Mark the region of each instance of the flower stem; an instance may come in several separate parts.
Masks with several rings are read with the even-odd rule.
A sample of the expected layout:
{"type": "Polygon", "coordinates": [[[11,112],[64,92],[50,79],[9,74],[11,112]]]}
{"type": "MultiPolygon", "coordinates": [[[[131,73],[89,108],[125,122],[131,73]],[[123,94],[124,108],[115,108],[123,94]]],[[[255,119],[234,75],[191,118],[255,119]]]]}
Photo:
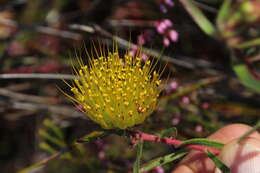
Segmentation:
{"type": "MultiPolygon", "coordinates": [[[[173,146],[177,147],[184,141],[169,138],[163,137],[165,138],[161,138],[157,136],[140,132],[133,131],[129,131],[129,134],[133,137],[140,140],[153,142],[164,143],[169,145],[173,145],[173,146]]],[[[218,149],[202,145],[190,144],[188,145],[183,146],[184,148],[191,149],[204,152],[209,151],[217,155],[220,153],[220,150],[218,149]]]]}

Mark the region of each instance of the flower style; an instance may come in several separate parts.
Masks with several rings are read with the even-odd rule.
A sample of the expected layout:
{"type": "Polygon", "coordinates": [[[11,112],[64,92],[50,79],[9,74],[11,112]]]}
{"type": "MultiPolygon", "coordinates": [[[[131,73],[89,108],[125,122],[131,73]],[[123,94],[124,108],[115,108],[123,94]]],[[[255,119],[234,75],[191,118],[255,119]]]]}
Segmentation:
{"type": "Polygon", "coordinates": [[[70,86],[74,97],[69,97],[75,102],[83,107],[83,112],[92,120],[100,125],[105,129],[112,129],[114,128],[125,129],[141,123],[153,112],[156,106],[158,96],[161,91],[159,87],[161,81],[159,80],[160,76],[154,69],[153,63],[149,60],[142,62],[140,57],[141,53],[140,51],[134,58],[128,51],[124,56],[124,58],[120,58],[118,51],[109,52],[108,55],[104,55],[103,50],[101,54],[98,58],[90,58],[88,65],[84,65],[81,61],[79,70],[75,69],[75,72],[78,78],[74,80],[74,85],[70,86]]]}

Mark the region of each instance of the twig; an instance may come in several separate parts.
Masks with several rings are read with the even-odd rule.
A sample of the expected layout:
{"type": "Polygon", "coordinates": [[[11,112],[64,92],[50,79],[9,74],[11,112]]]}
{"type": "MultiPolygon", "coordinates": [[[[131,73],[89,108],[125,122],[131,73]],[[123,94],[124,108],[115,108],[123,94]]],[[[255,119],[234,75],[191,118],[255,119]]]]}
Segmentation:
{"type": "Polygon", "coordinates": [[[182,96],[191,92],[192,91],[196,90],[202,87],[213,83],[218,82],[224,79],[226,77],[224,76],[217,76],[219,77],[214,77],[203,79],[202,79],[194,84],[190,86],[188,86],[184,88],[179,91],[172,93],[174,94],[167,95],[161,98],[160,101],[162,103],[164,103],[171,99],[178,98],[176,97],[182,96]]]}
{"type": "Polygon", "coordinates": [[[11,9],[17,6],[19,6],[27,3],[25,2],[28,0],[14,0],[10,2],[9,1],[7,5],[3,6],[0,7],[0,11],[3,11],[7,9],[11,9]]]}
{"type": "Polygon", "coordinates": [[[49,157],[38,162],[18,172],[19,173],[26,173],[34,171],[32,170],[35,169],[39,168],[39,167],[44,165],[48,163],[48,162],[57,158],[61,156],[64,152],[58,152],[54,154],[49,157]]]}
{"type": "Polygon", "coordinates": [[[56,102],[57,99],[53,97],[47,97],[39,96],[24,94],[19,93],[8,90],[9,89],[0,88],[0,95],[8,97],[14,99],[14,100],[25,101],[33,102],[38,103],[52,103],[56,102]]]}
{"type": "Polygon", "coordinates": [[[45,79],[62,80],[60,79],[68,80],[72,80],[78,77],[75,77],[77,76],[66,74],[60,74],[44,73],[21,73],[17,74],[0,74],[0,79],[45,79]]]}
{"type": "Polygon", "coordinates": [[[38,32],[44,33],[45,34],[57,36],[69,39],[78,40],[82,40],[82,36],[80,34],[71,32],[70,31],[66,31],[53,28],[44,26],[33,25],[23,24],[18,23],[15,21],[8,19],[0,19],[0,24],[9,26],[22,29],[29,29],[34,30],[38,32]]]}
{"type": "Polygon", "coordinates": [[[134,27],[154,27],[155,25],[155,21],[138,20],[128,20],[124,19],[122,20],[110,20],[108,21],[110,25],[114,26],[115,27],[121,26],[134,27]]]}
{"type": "MultiPolygon", "coordinates": [[[[156,142],[163,143],[170,145],[172,145],[176,147],[177,147],[184,141],[168,138],[161,138],[157,136],[144,133],[140,132],[137,132],[131,131],[129,132],[131,136],[137,139],[140,139],[144,141],[156,142]]],[[[199,145],[195,145],[192,144],[183,146],[184,148],[191,149],[199,151],[204,151],[202,152],[210,151],[215,154],[218,155],[220,152],[220,150],[211,147],[199,145]]]]}
{"type": "Polygon", "coordinates": [[[71,24],[67,26],[71,29],[84,31],[92,34],[93,33],[95,32],[94,28],[90,26],[77,24],[71,24]]]}
{"type": "MultiPolygon", "coordinates": [[[[77,25],[74,24],[69,27],[72,29],[78,29],[92,34],[94,29],[95,33],[96,32],[115,41],[120,45],[125,48],[129,48],[129,46],[136,49],[137,45],[123,39],[117,36],[113,35],[107,31],[103,29],[98,25],[94,25],[93,29],[92,31],[91,26],[81,25],[77,24],[77,25]]],[[[177,65],[191,69],[195,68],[196,67],[192,64],[191,63],[176,59],[172,58],[168,56],[162,56],[161,53],[158,52],[148,48],[142,47],[143,52],[154,57],[159,57],[163,60],[167,62],[170,62],[177,65]]]]}
{"type": "Polygon", "coordinates": [[[200,8],[206,11],[216,14],[218,11],[218,10],[212,7],[200,2],[194,1],[192,2],[195,4],[200,8]]]}
{"type": "Polygon", "coordinates": [[[248,62],[251,63],[255,62],[260,61],[260,55],[255,55],[257,56],[250,57],[248,58],[248,62]]]}
{"type": "Polygon", "coordinates": [[[10,108],[15,109],[31,111],[43,111],[61,115],[66,118],[66,117],[70,118],[73,117],[78,118],[76,117],[84,118],[88,119],[87,118],[84,114],[70,107],[62,105],[43,104],[38,103],[26,102],[23,101],[23,102],[12,100],[2,100],[4,99],[0,100],[0,106],[8,109],[10,108]]]}
{"type": "MultiPolygon", "coordinates": [[[[181,60],[168,56],[163,55],[162,53],[155,50],[144,47],[142,47],[142,51],[148,55],[153,56],[151,57],[159,58],[163,61],[172,63],[179,66],[190,69],[201,68],[215,68],[215,66],[211,63],[205,60],[194,60],[190,58],[186,57],[185,58],[187,59],[183,60],[181,56],[181,60]]],[[[130,45],[130,48],[135,48],[139,46],[135,44],[134,44],[129,41],[125,40],[118,36],[113,35],[102,28],[98,25],[94,25],[97,32],[104,36],[108,37],[116,42],[123,47],[127,49],[128,49],[130,45]]],[[[212,72],[216,75],[215,70],[212,69],[211,73],[212,72]]]]}

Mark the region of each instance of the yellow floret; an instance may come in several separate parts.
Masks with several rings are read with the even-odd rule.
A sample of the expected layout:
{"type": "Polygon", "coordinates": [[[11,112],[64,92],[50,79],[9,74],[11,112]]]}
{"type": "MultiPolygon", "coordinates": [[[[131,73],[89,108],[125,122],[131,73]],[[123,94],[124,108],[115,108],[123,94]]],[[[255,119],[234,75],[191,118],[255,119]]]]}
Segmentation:
{"type": "Polygon", "coordinates": [[[84,113],[91,119],[106,129],[118,128],[123,129],[142,123],[148,115],[149,115],[154,111],[159,94],[161,90],[160,90],[158,85],[160,84],[159,75],[156,71],[152,71],[153,67],[151,61],[146,61],[146,63],[142,63],[140,56],[134,57],[128,54],[124,55],[124,59],[119,57],[119,53],[116,51],[112,53],[109,52],[107,56],[102,56],[90,59],[89,65],[79,64],[81,65],[80,69],[75,70],[79,78],[74,80],[74,84],[71,90],[74,95],[73,99],[84,108],[84,113]]]}

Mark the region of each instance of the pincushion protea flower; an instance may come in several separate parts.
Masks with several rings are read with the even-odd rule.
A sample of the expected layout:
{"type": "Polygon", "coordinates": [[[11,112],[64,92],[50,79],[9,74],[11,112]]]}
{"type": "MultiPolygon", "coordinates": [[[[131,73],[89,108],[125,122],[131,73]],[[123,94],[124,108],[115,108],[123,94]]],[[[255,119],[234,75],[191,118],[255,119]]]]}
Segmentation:
{"type": "Polygon", "coordinates": [[[154,111],[159,94],[161,90],[159,87],[160,82],[159,77],[160,75],[154,70],[154,65],[152,65],[151,61],[141,62],[140,52],[134,57],[127,52],[121,59],[117,50],[108,53],[106,56],[101,49],[99,57],[95,58],[91,55],[88,65],[84,65],[80,60],[80,69],[74,69],[78,78],[74,80],[74,85],[70,86],[74,97],[69,97],[75,102],[83,107],[83,112],[92,120],[100,125],[105,129],[110,129],[114,128],[125,129],[141,123],[154,111]]]}

